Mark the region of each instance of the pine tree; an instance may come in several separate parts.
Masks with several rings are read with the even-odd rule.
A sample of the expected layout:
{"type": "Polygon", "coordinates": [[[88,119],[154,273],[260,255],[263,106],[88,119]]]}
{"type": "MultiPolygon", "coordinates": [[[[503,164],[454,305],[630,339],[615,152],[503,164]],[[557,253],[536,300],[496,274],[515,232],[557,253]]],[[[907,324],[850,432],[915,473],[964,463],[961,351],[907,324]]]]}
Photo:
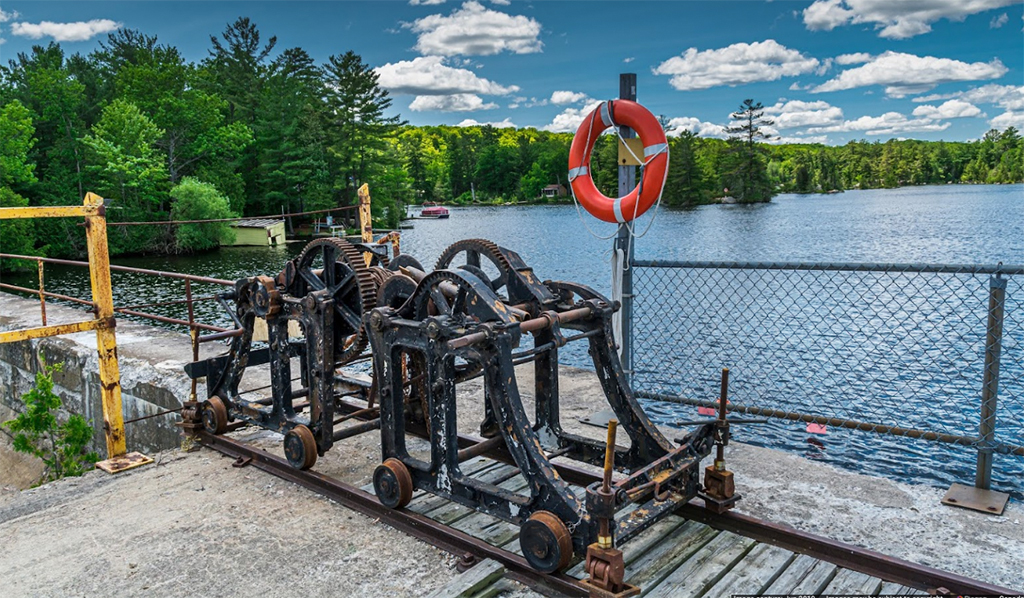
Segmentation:
{"type": "Polygon", "coordinates": [[[730,115],[735,124],[727,128],[731,149],[726,178],[729,189],[728,193],[742,203],[769,202],[773,194],[768,174],[766,161],[757,143],[771,138],[763,129],[774,125],[774,121],[764,117],[764,106],[759,102],[755,103],[752,99],[745,99],[738,110],[730,115]]]}

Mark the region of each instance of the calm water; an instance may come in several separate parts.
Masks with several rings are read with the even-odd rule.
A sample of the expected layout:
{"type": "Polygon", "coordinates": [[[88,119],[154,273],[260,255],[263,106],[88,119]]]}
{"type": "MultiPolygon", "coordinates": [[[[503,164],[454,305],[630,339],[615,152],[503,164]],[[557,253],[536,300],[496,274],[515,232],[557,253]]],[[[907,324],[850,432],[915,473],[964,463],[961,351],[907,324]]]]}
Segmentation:
{"type": "MultiPolygon", "coordinates": [[[[739,261],[1024,264],[1024,185],[1000,186],[944,186],[846,192],[834,195],[780,195],[770,204],[751,206],[704,206],[689,210],[663,210],[640,221],[638,231],[648,233],[635,241],[638,259],[739,261]]],[[[416,220],[414,229],[403,231],[403,248],[430,268],[443,248],[460,239],[482,236],[518,252],[542,279],[566,279],[586,283],[607,294],[610,288],[610,248],[614,227],[580,215],[573,206],[452,207],[449,220],[416,220]]],[[[751,428],[737,432],[742,440],[780,447],[856,470],[865,455],[872,455],[871,472],[943,486],[952,481],[971,483],[974,451],[903,439],[889,440],[865,433],[830,430],[828,435],[810,438],[802,424],[773,424],[756,431],[751,428]]],[[[194,257],[117,259],[118,264],[233,279],[256,274],[274,274],[303,247],[301,243],[281,248],[229,248],[194,257]]],[[[115,297],[119,307],[181,298],[182,282],[115,273],[115,297]]],[[[47,289],[82,297],[88,296],[88,280],[80,270],[47,266],[47,289]]],[[[997,488],[1020,492],[1024,459],[996,456],[997,488]]],[[[662,422],[695,418],[694,408],[659,405],[649,407],[662,422]]],[[[574,343],[561,359],[572,365],[589,366],[582,344],[574,343]]],[[[197,308],[202,321],[227,323],[215,305],[208,303],[197,308]]],[[[709,359],[702,377],[711,389],[719,364],[709,359]]],[[[927,412],[926,405],[907,404],[903,408],[915,417],[927,412]]],[[[184,308],[163,307],[157,312],[183,318],[184,308]]],[[[4,278],[33,287],[34,276],[4,278]]],[[[680,369],[699,367],[693,360],[670,364],[680,369]]],[[[1004,374],[1022,367],[1022,363],[1004,363],[1004,374]]],[[[218,289],[196,285],[196,294],[212,293],[218,289]]],[[[791,367],[801,368],[799,353],[791,367]]],[[[806,354],[808,364],[818,356],[806,354]]],[[[1019,351],[1009,357],[1020,361],[1019,351]]],[[[1020,437],[1005,439],[1020,444],[1020,437]]]]}

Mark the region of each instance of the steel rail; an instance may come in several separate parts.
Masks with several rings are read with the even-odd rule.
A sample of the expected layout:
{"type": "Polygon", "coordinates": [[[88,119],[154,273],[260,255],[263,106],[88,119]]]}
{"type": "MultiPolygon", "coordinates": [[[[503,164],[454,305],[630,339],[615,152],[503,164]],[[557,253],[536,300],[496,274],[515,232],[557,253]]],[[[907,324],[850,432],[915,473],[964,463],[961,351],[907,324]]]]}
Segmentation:
{"type": "MultiPolygon", "coordinates": [[[[533,570],[523,558],[409,511],[387,509],[368,493],[313,471],[300,471],[293,468],[284,460],[230,439],[201,431],[198,436],[203,444],[230,456],[251,458],[264,471],[324,494],[353,509],[374,517],[380,517],[395,527],[460,557],[467,552],[502,562],[508,570],[510,577],[527,585],[542,584],[569,595],[586,595],[586,590],[573,579],[563,575],[548,577],[533,570]]],[[[923,590],[943,588],[958,594],[993,595],[1013,595],[1019,592],[949,572],[883,554],[879,552],[815,535],[731,511],[718,515],[704,508],[697,498],[676,510],[680,516],[703,523],[715,529],[731,532],[889,581],[923,590]]],[[[567,482],[584,486],[601,481],[601,473],[562,463],[552,465],[567,482]]],[[[484,456],[514,465],[514,460],[505,447],[500,446],[481,452],[484,456]]],[[[458,444],[461,449],[471,448],[485,441],[460,434],[458,444]]],[[[342,412],[355,413],[361,405],[341,399],[342,412]]],[[[407,429],[412,435],[425,436],[426,431],[412,427],[407,429]]],[[[357,419],[370,419],[356,414],[357,419]]]]}
{"type": "Polygon", "coordinates": [[[495,560],[505,566],[508,577],[532,587],[541,586],[568,596],[584,597],[589,595],[588,590],[576,580],[564,574],[546,575],[533,570],[522,556],[504,550],[453,528],[436,522],[422,515],[403,509],[393,510],[381,504],[375,496],[358,488],[311,470],[301,471],[294,468],[283,459],[235,440],[199,431],[197,435],[201,444],[236,459],[251,459],[250,464],[266,472],[328,497],[346,507],[382,521],[403,532],[458,557],[470,554],[495,560]]]}

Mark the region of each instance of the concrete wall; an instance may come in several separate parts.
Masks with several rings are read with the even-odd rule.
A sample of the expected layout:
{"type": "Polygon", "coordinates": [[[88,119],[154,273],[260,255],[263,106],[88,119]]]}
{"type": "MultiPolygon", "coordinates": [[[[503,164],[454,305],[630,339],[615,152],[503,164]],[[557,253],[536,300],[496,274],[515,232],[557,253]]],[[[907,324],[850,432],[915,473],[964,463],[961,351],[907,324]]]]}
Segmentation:
{"type": "MultiPolygon", "coordinates": [[[[37,355],[41,353],[48,363],[64,363],[63,371],[54,376],[55,388],[68,410],[84,415],[94,426],[94,448],[105,456],[105,446],[95,333],[91,332],[0,345],[0,421],[7,420],[24,409],[19,397],[29,390],[40,367],[37,355]]],[[[190,382],[182,368],[192,358],[188,335],[118,319],[116,330],[125,420],[179,408],[189,397],[190,382]]],[[[125,425],[128,451],[154,452],[180,445],[180,429],[173,424],[179,419],[176,413],[156,417],[125,425]]],[[[0,329],[9,330],[41,326],[38,302],[0,292],[0,329]]],[[[84,311],[47,303],[48,325],[88,319],[91,315],[84,311]]],[[[224,352],[219,342],[203,348],[211,354],[224,352]]],[[[200,381],[199,394],[204,393],[205,385],[200,381]]]]}

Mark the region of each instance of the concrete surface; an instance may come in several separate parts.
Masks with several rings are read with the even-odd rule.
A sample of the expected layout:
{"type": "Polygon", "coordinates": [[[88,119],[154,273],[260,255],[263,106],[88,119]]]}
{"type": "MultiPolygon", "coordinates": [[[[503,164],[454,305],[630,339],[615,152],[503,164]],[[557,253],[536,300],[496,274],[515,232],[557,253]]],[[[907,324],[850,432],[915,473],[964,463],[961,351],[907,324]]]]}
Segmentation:
{"type": "MultiPolygon", "coordinates": [[[[0,556],[0,585],[5,596],[72,596],[101,594],[175,596],[187,593],[209,596],[246,595],[284,596],[316,594],[412,596],[429,593],[454,577],[452,558],[318,496],[250,468],[232,469],[229,460],[207,450],[188,454],[173,450],[159,454],[157,464],[114,477],[99,472],[26,491],[0,493],[0,535],[5,544],[0,556]]],[[[740,512],[1024,592],[1024,509],[1014,500],[1000,517],[940,505],[943,489],[906,484],[849,472],[780,451],[733,444],[728,454],[729,466],[736,473],[740,512]]],[[[580,424],[576,420],[607,407],[593,372],[564,368],[560,379],[562,424],[571,431],[603,439],[603,430],[580,424]]],[[[378,435],[371,433],[344,441],[317,462],[316,470],[358,485],[366,483],[379,460],[378,435]]],[[[459,387],[459,429],[473,434],[482,416],[480,379],[459,387]]],[[[149,342],[127,349],[170,371],[184,362],[171,346],[149,342]]],[[[280,435],[248,427],[234,434],[280,455],[280,435]]],[[[531,371],[521,366],[517,377],[530,411],[531,371]]]]}

